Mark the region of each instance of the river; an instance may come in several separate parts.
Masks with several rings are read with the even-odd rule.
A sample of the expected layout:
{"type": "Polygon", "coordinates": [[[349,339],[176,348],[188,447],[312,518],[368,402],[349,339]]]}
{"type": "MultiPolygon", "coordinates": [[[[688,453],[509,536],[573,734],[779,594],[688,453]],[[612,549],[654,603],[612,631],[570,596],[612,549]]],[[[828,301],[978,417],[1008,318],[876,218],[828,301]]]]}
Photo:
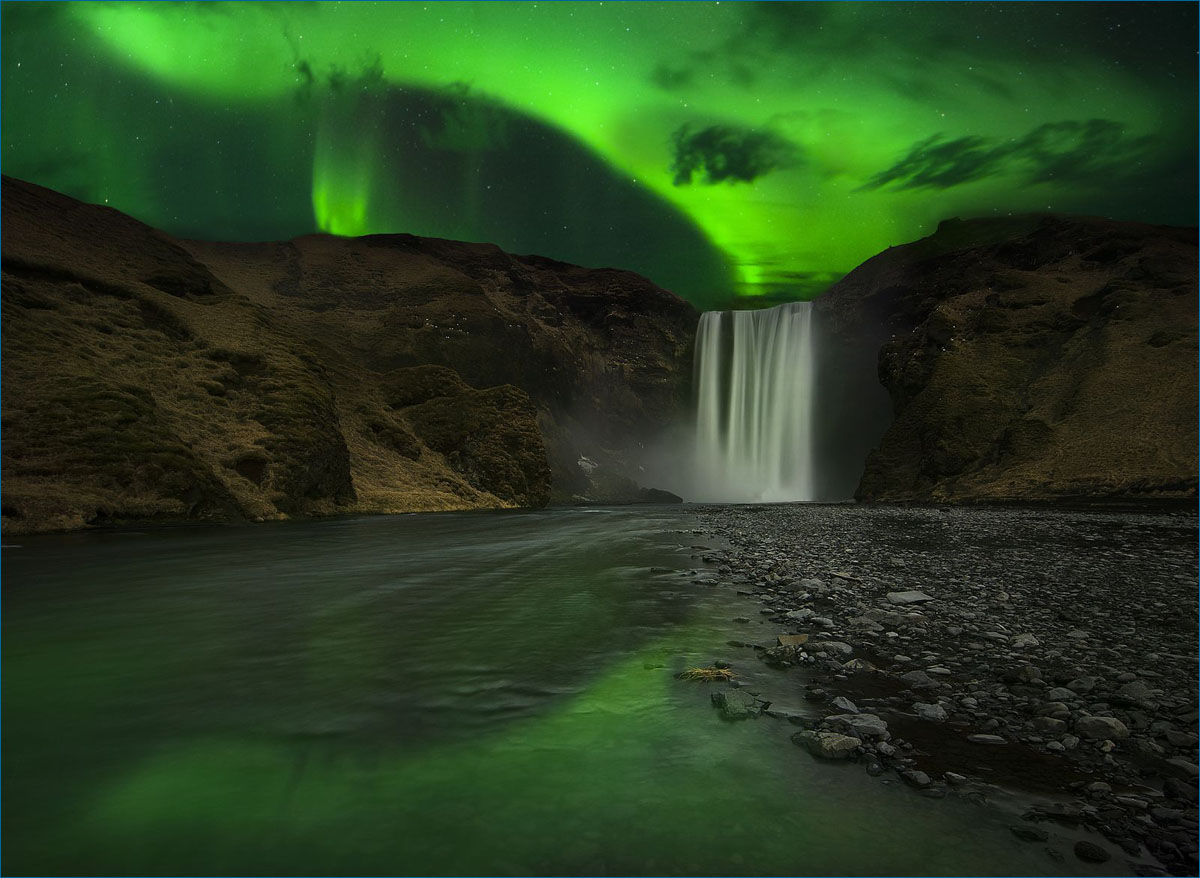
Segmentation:
{"type": "Polygon", "coordinates": [[[1011,816],[953,797],[935,801],[866,775],[861,765],[818,763],[789,739],[797,729],[783,720],[723,721],[710,704],[708,684],[677,680],[675,673],[726,653],[744,605],[730,589],[711,584],[695,517],[683,508],[416,515],[246,526],[87,533],[10,539],[3,553],[3,866],[7,874],[1056,874],[1089,873],[1086,863],[1058,862],[1008,832],[1011,816]]]}

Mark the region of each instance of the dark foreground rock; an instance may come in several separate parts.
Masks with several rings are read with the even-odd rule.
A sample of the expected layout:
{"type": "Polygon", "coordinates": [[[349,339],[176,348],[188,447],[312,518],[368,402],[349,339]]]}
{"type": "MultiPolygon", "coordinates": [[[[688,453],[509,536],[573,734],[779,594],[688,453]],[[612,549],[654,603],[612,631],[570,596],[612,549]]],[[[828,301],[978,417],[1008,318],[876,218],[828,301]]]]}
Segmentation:
{"type": "Polygon", "coordinates": [[[854,446],[859,467],[870,442],[883,435],[867,459],[856,496],[866,500],[942,502],[1130,498],[1195,498],[1197,482],[1197,230],[1048,215],[947,222],[931,237],[887,250],[857,268],[816,301],[827,356],[822,411],[845,422],[824,445],[822,459],[838,460],[839,447],[854,446]],[[867,415],[877,379],[887,388],[892,410],[891,422],[867,415]]]}
{"type": "Polygon", "coordinates": [[[808,703],[809,713],[767,712],[806,727],[793,740],[819,759],[860,759],[871,774],[890,772],[921,796],[965,795],[986,800],[998,786],[1029,798],[1018,838],[1040,841],[1052,826],[1090,833],[1079,845],[1063,837],[1055,856],[1075,855],[1089,863],[1122,856],[1131,873],[1193,875],[1197,872],[1197,520],[1194,513],[1160,514],[1001,508],[918,508],[792,505],[706,508],[699,511],[708,533],[727,542],[730,550],[712,554],[721,581],[762,606],[755,623],[740,626],[748,650],[736,668],[759,659],[766,671],[753,682],[755,694],[782,703],[808,703]],[[897,603],[889,597],[920,592],[921,600],[897,603]]]}
{"type": "Polygon", "coordinates": [[[395,235],[348,239],[314,235],[283,243],[221,244],[177,240],[106,207],[87,205],[43,188],[3,178],[3,529],[7,533],[76,528],[121,522],[219,520],[544,505],[550,500],[665,502],[636,483],[640,445],[680,418],[688,395],[695,312],[686,302],[628,271],[586,269],[541,258],[512,256],[493,246],[395,235]],[[594,460],[603,479],[591,480],[577,462],[594,460]]]}

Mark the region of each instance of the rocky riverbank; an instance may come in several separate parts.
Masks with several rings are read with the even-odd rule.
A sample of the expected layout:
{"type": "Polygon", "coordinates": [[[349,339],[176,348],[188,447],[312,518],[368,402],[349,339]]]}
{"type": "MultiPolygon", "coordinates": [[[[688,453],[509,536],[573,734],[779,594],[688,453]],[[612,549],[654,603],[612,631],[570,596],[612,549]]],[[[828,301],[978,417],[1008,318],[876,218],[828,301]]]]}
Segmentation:
{"type": "Polygon", "coordinates": [[[1048,856],[1125,866],[1138,875],[1197,874],[1197,519],[1193,512],[1165,514],[1002,508],[916,508],[793,505],[703,508],[704,532],[730,547],[707,555],[721,582],[760,607],[735,620],[748,630],[725,661],[736,675],[712,700],[729,719],[762,713],[801,726],[792,739],[816,759],[859,760],[872,775],[899,778],[923,796],[963,795],[984,799],[1000,789],[1019,792],[1030,805],[1012,830],[1018,839],[1045,845],[1048,856]],[[800,711],[771,707],[790,702],[808,705],[800,711]],[[754,661],[777,671],[764,675],[754,661]]]}

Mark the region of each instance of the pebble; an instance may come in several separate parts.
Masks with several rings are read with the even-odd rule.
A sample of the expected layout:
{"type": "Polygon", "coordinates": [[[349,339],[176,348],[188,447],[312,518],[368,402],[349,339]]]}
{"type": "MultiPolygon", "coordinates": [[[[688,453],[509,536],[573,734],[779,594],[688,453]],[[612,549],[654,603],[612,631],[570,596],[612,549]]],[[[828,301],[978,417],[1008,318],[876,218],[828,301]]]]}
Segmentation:
{"type": "Polygon", "coordinates": [[[968,741],[975,744],[990,745],[1000,745],[1007,744],[1007,740],[1002,737],[989,734],[971,734],[966,737],[968,741]]]}
{"type": "Polygon", "coordinates": [[[919,591],[911,590],[912,591],[894,592],[888,593],[886,596],[888,602],[894,605],[907,605],[918,604],[934,600],[931,596],[919,591]]]}
{"type": "Polygon", "coordinates": [[[1102,847],[1090,841],[1083,840],[1076,842],[1073,849],[1077,858],[1086,862],[1095,863],[1103,863],[1112,858],[1109,852],[1102,847]]]}

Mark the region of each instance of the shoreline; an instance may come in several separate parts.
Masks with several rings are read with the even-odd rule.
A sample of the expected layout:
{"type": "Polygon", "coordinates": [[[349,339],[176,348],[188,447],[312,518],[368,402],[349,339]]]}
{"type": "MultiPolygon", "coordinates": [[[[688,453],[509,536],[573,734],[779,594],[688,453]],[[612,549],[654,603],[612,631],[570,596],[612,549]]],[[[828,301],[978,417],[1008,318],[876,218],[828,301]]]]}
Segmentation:
{"type": "Polygon", "coordinates": [[[797,725],[798,756],[860,762],[871,775],[901,781],[923,796],[963,795],[987,800],[989,788],[1025,804],[1025,813],[1011,826],[1017,839],[1044,844],[1053,828],[1079,835],[1073,851],[1047,848],[1047,855],[1099,863],[1122,858],[1134,875],[1197,874],[1196,765],[1196,518],[1162,510],[1058,509],[1062,516],[1045,516],[1046,506],[927,506],[860,504],[831,507],[794,505],[693,507],[704,532],[729,547],[704,553],[721,583],[760,608],[735,620],[748,628],[746,641],[730,641],[732,667],[760,661],[778,672],[767,685],[749,685],[736,678],[712,700],[727,718],[760,713],[797,725]],[[838,518],[862,517],[881,527],[864,538],[862,522],[839,533],[838,518]],[[1154,538],[1175,547],[1167,558],[1141,543],[1154,538]],[[773,707],[799,695],[807,705],[803,712],[773,707]]]}
{"type": "Polygon", "coordinates": [[[241,527],[410,515],[508,512],[513,513],[579,509],[640,509],[663,508],[692,513],[719,508],[831,507],[835,508],[955,510],[960,509],[1024,509],[1054,511],[1147,514],[1180,514],[1196,516],[1199,511],[1197,497],[1147,497],[1113,496],[1107,497],[1056,499],[981,499],[953,502],[886,500],[777,501],[760,503],[721,503],[685,500],[681,502],[575,503],[549,503],[543,506],[466,506],[450,508],[391,511],[354,510],[329,514],[297,515],[257,519],[241,517],[217,518],[163,518],[119,520],[92,525],[30,529],[15,524],[8,529],[0,529],[0,538],[13,539],[34,536],[92,533],[117,533],[138,530],[165,530],[182,528],[241,527]]]}

